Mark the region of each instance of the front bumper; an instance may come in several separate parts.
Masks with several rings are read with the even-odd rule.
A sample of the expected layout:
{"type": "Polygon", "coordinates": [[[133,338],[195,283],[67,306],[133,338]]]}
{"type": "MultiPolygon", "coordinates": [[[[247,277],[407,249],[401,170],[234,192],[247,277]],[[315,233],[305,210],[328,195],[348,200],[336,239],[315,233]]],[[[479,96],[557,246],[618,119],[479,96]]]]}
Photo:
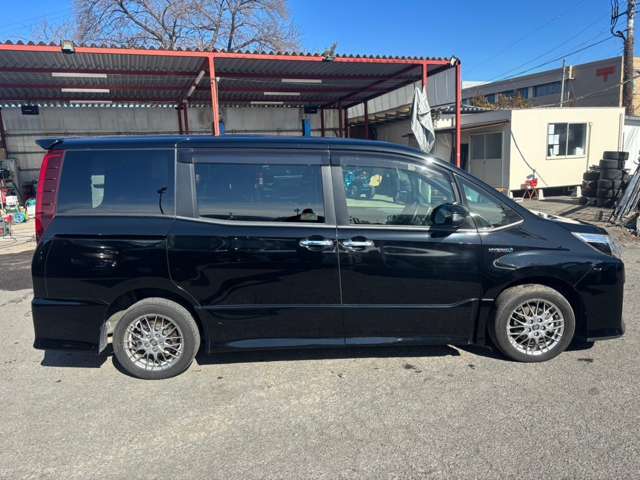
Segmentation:
{"type": "Polygon", "coordinates": [[[105,326],[106,305],[74,301],[66,301],[34,298],[32,302],[32,313],[35,333],[34,348],[39,349],[55,349],[92,350],[98,351],[101,347],[100,342],[102,330],[105,326]]]}
{"type": "Polygon", "coordinates": [[[625,278],[624,264],[617,260],[596,265],[576,286],[582,302],[584,319],[583,328],[576,332],[576,336],[586,341],[592,341],[617,338],[623,335],[626,330],[622,316],[625,278]]]}

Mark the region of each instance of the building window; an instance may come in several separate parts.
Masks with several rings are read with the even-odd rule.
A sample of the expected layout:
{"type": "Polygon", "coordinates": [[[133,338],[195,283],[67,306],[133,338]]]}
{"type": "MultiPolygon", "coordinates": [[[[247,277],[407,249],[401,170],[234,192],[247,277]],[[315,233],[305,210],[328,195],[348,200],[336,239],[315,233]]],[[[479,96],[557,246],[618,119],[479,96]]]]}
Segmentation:
{"type": "Polygon", "coordinates": [[[485,97],[485,98],[487,102],[492,104],[495,103],[496,99],[496,98],[495,94],[490,94],[485,97]]]}
{"type": "Polygon", "coordinates": [[[561,90],[561,82],[557,81],[545,84],[534,86],[534,97],[546,96],[551,95],[560,94],[561,90]]]}
{"type": "Polygon", "coordinates": [[[515,91],[513,90],[507,90],[509,91],[504,91],[499,93],[498,95],[500,95],[506,98],[513,98],[515,95],[515,91]]]}
{"type": "Polygon", "coordinates": [[[548,125],[547,153],[547,157],[575,156],[580,156],[585,155],[586,151],[587,123],[555,123],[548,125]]]}
{"type": "Polygon", "coordinates": [[[494,159],[502,159],[502,133],[489,133],[491,134],[471,135],[471,160],[494,159]]]}
{"type": "Polygon", "coordinates": [[[523,98],[524,99],[528,99],[529,95],[529,91],[528,87],[524,87],[524,88],[517,89],[517,95],[515,96],[519,96],[523,98]]]}

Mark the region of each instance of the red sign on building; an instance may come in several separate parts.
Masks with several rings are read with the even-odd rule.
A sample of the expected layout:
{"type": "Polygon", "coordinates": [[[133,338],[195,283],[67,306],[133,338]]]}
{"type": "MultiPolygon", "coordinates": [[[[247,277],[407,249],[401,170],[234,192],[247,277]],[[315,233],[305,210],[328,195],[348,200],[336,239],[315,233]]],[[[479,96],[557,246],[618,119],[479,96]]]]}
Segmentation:
{"type": "Polygon", "coordinates": [[[596,69],[596,76],[600,76],[603,77],[603,81],[605,82],[607,81],[609,76],[614,74],[615,72],[615,66],[606,66],[608,67],[604,67],[596,69]]]}

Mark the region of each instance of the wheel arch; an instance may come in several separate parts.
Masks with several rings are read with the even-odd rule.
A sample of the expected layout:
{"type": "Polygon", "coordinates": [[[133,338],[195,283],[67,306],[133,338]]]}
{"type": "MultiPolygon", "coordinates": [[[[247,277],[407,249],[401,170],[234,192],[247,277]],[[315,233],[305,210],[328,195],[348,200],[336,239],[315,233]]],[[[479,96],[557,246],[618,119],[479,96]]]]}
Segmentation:
{"type": "MultiPolygon", "coordinates": [[[[104,323],[109,324],[107,328],[102,329],[105,335],[113,331],[115,325],[122,315],[124,311],[136,303],[147,298],[158,297],[173,301],[185,308],[192,316],[198,327],[203,345],[207,338],[204,323],[193,303],[188,298],[168,289],[156,288],[138,288],[126,292],[117,297],[110,303],[105,316],[104,323]]],[[[105,342],[101,342],[102,345],[106,344],[106,337],[105,342]]]]}
{"type": "MultiPolygon", "coordinates": [[[[584,312],[584,306],[576,289],[569,283],[559,278],[548,276],[532,276],[518,279],[504,286],[497,294],[496,298],[505,291],[510,288],[522,285],[531,284],[542,285],[556,290],[564,296],[571,306],[574,312],[576,325],[574,338],[584,336],[587,330],[586,319],[584,312]]],[[[493,320],[495,312],[495,302],[492,310],[491,321],[486,324],[487,329],[491,328],[491,323],[493,320]]]]}

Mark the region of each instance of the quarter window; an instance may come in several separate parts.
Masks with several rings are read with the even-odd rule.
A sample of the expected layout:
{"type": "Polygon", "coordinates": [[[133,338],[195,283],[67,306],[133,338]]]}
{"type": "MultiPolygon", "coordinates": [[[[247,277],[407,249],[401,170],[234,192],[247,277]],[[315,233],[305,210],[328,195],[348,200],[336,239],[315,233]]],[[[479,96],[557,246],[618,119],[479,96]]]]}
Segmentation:
{"type": "Polygon", "coordinates": [[[58,198],[57,213],[66,214],[149,214],[172,215],[174,202],[174,152],[169,150],[127,150],[75,151],[71,150],[65,154],[58,198]]]}
{"type": "Polygon", "coordinates": [[[342,164],[347,211],[350,224],[383,225],[414,225],[427,226],[431,225],[431,211],[440,204],[454,202],[455,198],[450,176],[446,173],[413,164],[384,167],[350,164],[346,159],[342,164]]]}
{"type": "Polygon", "coordinates": [[[547,157],[566,156],[578,156],[585,155],[586,151],[587,123],[554,123],[548,125],[547,140],[547,157]]]}
{"type": "Polygon", "coordinates": [[[506,226],[517,222],[521,219],[519,215],[510,208],[464,179],[460,179],[464,197],[467,206],[476,225],[480,229],[488,229],[506,226]]]}
{"type": "Polygon", "coordinates": [[[325,221],[321,169],[320,165],[233,164],[229,163],[196,163],[195,168],[196,194],[197,204],[200,216],[214,219],[248,221],[293,222],[322,223],[325,221]]]}

